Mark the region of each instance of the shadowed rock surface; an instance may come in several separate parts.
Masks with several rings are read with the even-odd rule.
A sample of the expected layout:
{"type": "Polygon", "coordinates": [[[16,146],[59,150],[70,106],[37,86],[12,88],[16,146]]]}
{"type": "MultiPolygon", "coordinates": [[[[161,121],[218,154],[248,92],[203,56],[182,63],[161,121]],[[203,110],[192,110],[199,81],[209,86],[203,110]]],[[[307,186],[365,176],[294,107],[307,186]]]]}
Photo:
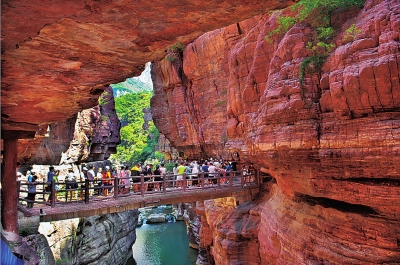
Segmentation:
{"type": "Polygon", "coordinates": [[[125,0],[116,2],[106,1],[89,1],[85,2],[55,1],[39,3],[27,0],[20,1],[3,1],[1,5],[2,13],[1,19],[2,35],[2,131],[36,131],[35,125],[64,121],[79,112],[97,105],[97,98],[109,84],[125,81],[126,78],[139,75],[143,70],[146,62],[163,58],[167,47],[179,42],[187,44],[205,32],[228,25],[272,9],[280,8],[290,5],[293,1],[268,0],[230,1],[200,1],[196,0],[182,1],[137,1],[133,2],[125,0]]]}
{"type": "Polygon", "coordinates": [[[136,239],[136,235],[135,231],[138,218],[138,210],[125,211],[127,212],[109,214],[84,218],[77,218],[54,222],[45,222],[40,225],[39,232],[46,236],[51,246],[56,260],[63,261],[67,264],[125,264],[126,260],[132,255],[132,246],[136,239]]]}
{"type": "MultiPolygon", "coordinates": [[[[155,63],[152,69],[155,94],[151,105],[154,123],[178,150],[188,156],[218,157],[231,158],[236,151],[241,164],[254,163],[277,182],[271,193],[271,198],[263,202],[259,214],[261,219],[257,236],[259,246],[255,249],[260,258],[255,264],[304,264],[344,264],[397,263],[400,259],[398,246],[400,211],[400,165],[397,158],[400,152],[400,109],[399,60],[400,5],[398,1],[376,1],[368,0],[362,10],[351,10],[333,14],[332,21],[339,33],[334,40],[336,48],[328,57],[320,72],[305,75],[303,87],[299,81],[299,70],[301,62],[313,53],[306,48],[314,30],[309,24],[298,24],[281,36],[275,36],[272,42],[266,42],[264,37],[277,27],[275,14],[262,15],[203,35],[186,47],[183,53],[183,62],[166,60],[155,63]],[[360,31],[350,40],[345,38],[345,32],[353,23],[360,31]]],[[[235,234],[240,232],[233,223],[232,231],[216,228],[204,237],[203,249],[209,246],[217,264],[238,262],[234,251],[224,246],[233,246],[245,239],[235,234]],[[218,243],[222,233],[224,240],[218,243]]],[[[209,227],[213,226],[214,217],[207,217],[209,227]]]]}

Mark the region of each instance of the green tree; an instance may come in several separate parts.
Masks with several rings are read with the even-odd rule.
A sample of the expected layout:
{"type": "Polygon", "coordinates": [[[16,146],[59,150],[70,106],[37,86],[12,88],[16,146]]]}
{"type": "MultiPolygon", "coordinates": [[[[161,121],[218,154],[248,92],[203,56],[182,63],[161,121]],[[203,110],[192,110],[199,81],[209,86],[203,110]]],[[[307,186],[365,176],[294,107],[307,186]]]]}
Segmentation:
{"type": "Polygon", "coordinates": [[[148,159],[155,158],[155,147],[158,143],[159,133],[153,122],[150,120],[148,129],[143,129],[144,119],[143,108],[150,108],[150,99],[152,96],[152,92],[140,92],[138,93],[127,93],[115,98],[116,111],[122,125],[122,127],[120,131],[121,143],[117,148],[117,154],[112,155],[111,159],[120,163],[130,163],[143,162],[148,159]]]}

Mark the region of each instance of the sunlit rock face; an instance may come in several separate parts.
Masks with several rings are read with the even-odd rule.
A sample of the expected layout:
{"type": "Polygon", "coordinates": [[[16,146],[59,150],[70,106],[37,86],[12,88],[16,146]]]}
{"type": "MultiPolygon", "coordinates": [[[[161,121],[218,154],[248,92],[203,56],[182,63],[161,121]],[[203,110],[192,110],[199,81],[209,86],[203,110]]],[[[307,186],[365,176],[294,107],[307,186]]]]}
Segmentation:
{"type": "Polygon", "coordinates": [[[116,147],[120,142],[120,136],[119,132],[121,125],[116,113],[113,93],[113,89],[110,85],[100,97],[98,106],[85,110],[79,113],[75,124],[74,137],[70,144],[69,148],[62,156],[60,164],[66,164],[106,160],[111,154],[116,153],[116,147]]]}
{"type": "MultiPolygon", "coordinates": [[[[299,70],[301,62],[312,54],[306,47],[312,36],[313,29],[307,24],[296,25],[282,36],[274,36],[271,44],[263,38],[277,27],[275,14],[262,15],[203,35],[184,49],[182,62],[166,60],[153,65],[153,76],[155,95],[152,105],[154,123],[177,149],[194,157],[205,151],[205,157],[225,155],[230,159],[232,152],[237,152],[241,163],[254,163],[276,180],[276,187],[271,192],[271,197],[261,206],[258,239],[261,264],[301,264],[305,262],[312,264],[365,264],[390,262],[395,263],[400,260],[399,244],[400,224],[400,165],[397,158],[400,151],[400,111],[399,59],[400,5],[399,1],[367,0],[363,9],[333,14],[332,20],[339,33],[334,40],[336,46],[319,73],[305,75],[304,85],[300,87],[299,70]],[[350,39],[345,37],[345,31],[353,24],[360,30],[350,39]]],[[[229,264],[229,255],[224,253],[215,258],[219,264],[229,264]]],[[[215,232],[204,240],[216,239],[220,232],[215,232]]]]}
{"type": "Polygon", "coordinates": [[[97,1],[75,2],[55,0],[48,3],[39,3],[28,0],[20,1],[3,1],[1,5],[2,15],[1,19],[2,37],[1,44],[2,62],[1,85],[2,131],[36,131],[32,126],[64,121],[79,112],[97,105],[97,99],[107,85],[124,81],[127,77],[138,76],[143,70],[146,62],[161,59],[165,54],[167,47],[179,42],[186,44],[204,33],[273,9],[285,7],[293,3],[293,0],[251,0],[247,1],[233,0],[200,1],[196,0],[182,1],[128,1],[97,1]]]}

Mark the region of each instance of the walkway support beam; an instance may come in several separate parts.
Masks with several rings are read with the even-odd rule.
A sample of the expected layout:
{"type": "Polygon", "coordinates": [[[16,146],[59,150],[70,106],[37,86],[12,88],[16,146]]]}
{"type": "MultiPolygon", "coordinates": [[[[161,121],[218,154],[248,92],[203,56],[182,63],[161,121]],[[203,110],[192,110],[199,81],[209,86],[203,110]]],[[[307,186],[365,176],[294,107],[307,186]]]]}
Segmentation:
{"type": "Polygon", "coordinates": [[[10,232],[18,233],[18,211],[17,207],[18,201],[18,190],[16,177],[17,157],[17,139],[4,139],[4,166],[2,167],[1,182],[1,199],[2,203],[1,208],[1,219],[2,225],[4,230],[10,232]]]}

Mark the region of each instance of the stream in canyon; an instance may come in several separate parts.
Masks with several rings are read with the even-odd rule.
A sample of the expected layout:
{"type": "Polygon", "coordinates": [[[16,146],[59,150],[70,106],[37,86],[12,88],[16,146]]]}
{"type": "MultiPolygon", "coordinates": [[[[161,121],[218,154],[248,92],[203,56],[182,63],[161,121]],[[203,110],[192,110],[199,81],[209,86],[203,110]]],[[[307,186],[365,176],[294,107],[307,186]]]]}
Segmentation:
{"type": "MultiPolygon", "coordinates": [[[[144,223],[142,226],[136,228],[136,241],[132,248],[133,252],[133,256],[127,261],[126,265],[194,265],[196,262],[198,251],[189,247],[189,243],[185,221],[180,221],[170,220],[169,222],[149,224],[144,223]]],[[[169,209],[163,209],[164,212],[169,209]]]]}

